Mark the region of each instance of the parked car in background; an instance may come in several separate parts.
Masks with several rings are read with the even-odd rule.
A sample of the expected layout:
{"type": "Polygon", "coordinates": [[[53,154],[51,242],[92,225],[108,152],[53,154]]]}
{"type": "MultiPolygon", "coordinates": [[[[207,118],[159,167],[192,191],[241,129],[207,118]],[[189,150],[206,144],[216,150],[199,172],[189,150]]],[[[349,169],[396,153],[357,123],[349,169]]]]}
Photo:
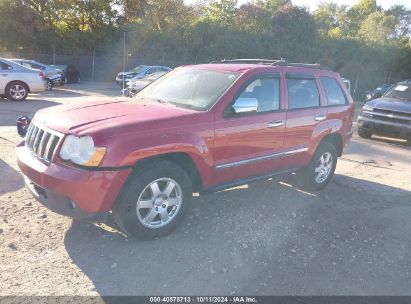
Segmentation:
{"type": "Polygon", "coordinates": [[[61,70],[63,74],[62,73],[62,78],[65,84],[72,83],[79,83],[81,79],[80,74],[80,73],[74,65],[72,65],[68,64],[70,65],[51,65],[49,66],[55,69],[61,70]]]}
{"type": "Polygon", "coordinates": [[[188,66],[175,69],[140,91],[134,100],[111,100],[50,107],[37,112],[29,127],[25,138],[16,148],[18,166],[25,177],[27,186],[38,200],[52,210],[73,217],[93,216],[97,213],[112,211],[114,220],[127,235],[138,238],[151,238],[168,234],[176,228],[190,208],[193,191],[203,193],[225,189],[283,173],[297,172],[298,181],[305,188],[313,192],[324,188],[332,179],[338,158],[350,140],[354,108],[353,101],[339,74],[325,69],[318,65],[288,63],[283,60],[262,62],[258,59],[224,61],[220,63],[188,66]]]}
{"type": "Polygon", "coordinates": [[[127,88],[121,90],[122,94],[122,95],[130,97],[132,97],[140,91],[145,87],[154,81],[166,74],[167,72],[161,71],[163,72],[156,72],[152,74],[147,75],[144,77],[139,79],[139,78],[136,79],[134,78],[127,82],[127,88]]]}
{"type": "Polygon", "coordinates": [[[358,135],[364,138],[370,138],[374,134],[379,134],[397,138],[411,140],[411,80],[406,80],[390,86],[392,87],[381,97],[367,102],[363,107],[358,117],[358,135]]]}
{"type": "Polygon", "coordinates": [[[14,101],[21,101],[26,99],[29,93],[32,93],[44,91],[47,89],[47,82],[45,79],[44,72],[32,69],[26,68],[12,61],[6,59],[0,58],[0,96],[4,96],[8,99],[14,101]]]}
{"type": "Polygon", "coordinates": [[[33,60],[19,59],[13,59],[11,60],[23,66],[28,68],[35,69],[43,71],[45,78],[47,82],[47,89],[50,90],[56,85],[64,85],[63,76],[63,72],[58,69],[53,68],[48,65],[33,60]]]}
{"type": "Polygon", "coordinates": [[[156,66],[140,65],[131,70],[127,72],[121,72],[117,74],[116,80],[117,84],[122,87],[127,85],[127,81],[129,81],[134,78],[135,79],[139,79],[144,77],[144,76],[158,72],[167,72],[171,71],[171,68],[162,66],[156,66]]]}
{"type": "Polygon", "coordinates": [[[372,90],[366,91],[366,101],[381,97],[383,94],[393,86],[393,84],[384,84],[372,90]]]}

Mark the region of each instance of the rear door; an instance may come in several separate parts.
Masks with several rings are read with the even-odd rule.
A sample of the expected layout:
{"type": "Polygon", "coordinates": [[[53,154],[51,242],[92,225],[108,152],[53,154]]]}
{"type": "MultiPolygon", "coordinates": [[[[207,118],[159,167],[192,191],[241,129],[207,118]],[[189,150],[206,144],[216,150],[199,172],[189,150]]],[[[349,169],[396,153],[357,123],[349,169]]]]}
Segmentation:
{"type": "Polygon", "coordinates": [[[246,81],[244,85],[240,88],[235,97],[226,110],[226,115],[216,114],[215,123],[215,141],[213,151],[213,155],[215,166],[215,179],[217,184],[222,184],[229,181],[239,180],[277,170],[280,166],[282,160],[278,157],[283,148],[286,112],[281,109],[280,95],[280,74],[259,74],[246,81]],[[257,99],[258,104],[257,111],[249,112],[238,114],[230,114],[229,108],[240,98],[244,98],[257,99]]]}
{"type": "Polygon", "coordinates": [[[313,145],[313,135],[317,130],[318,125],[323,124],[326,130],[327,109],[321,96],[319,89],[319,80],[313,74],[297,73],[288,73],[286,76],[286,90],[288,97],[287,114],[284,146],[290,152],[285,161],[294,167],[304,166],[309,162],[311,151],[316,145],[313,145]]]}

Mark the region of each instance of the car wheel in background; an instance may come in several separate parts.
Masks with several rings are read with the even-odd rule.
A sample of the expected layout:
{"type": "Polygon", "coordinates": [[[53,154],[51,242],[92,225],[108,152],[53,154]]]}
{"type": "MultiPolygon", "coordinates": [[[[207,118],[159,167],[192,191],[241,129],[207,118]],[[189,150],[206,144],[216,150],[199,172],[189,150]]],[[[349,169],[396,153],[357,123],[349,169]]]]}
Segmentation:
{"type": "Polygon", "coordinates": [[[358,134],[360,137],[368,139],[371,138],[372,134],[373,133],[364,130],[360,128],[358,128],[358,134]]]}
{"type": "Polygon", "coordinates": [[[24,83],[16,81],[9,83],[6,88],[6,95],[7,99],[14,101],[22,101],[26,99],[28,95],[28,88],[24,83]]]}
{"type": "Polygon", "coordinates": [[[311,160],[309,165],[297,174],[299,183],[302,187],[308,190],[313,191],[317,191],[323,189],[329,182],[333,176],[336,167],[337,159],[337,153],[335,147],[331,144],[327,142],[322,142],[318,147],[311,160]]]}
{"type": "Polygon", "coordinates": [[[47,80],[47,91],[51,91],[52,90],[54,85],[52,81],[51,80],[47,80]]]}
{"type": "Polygon", "coordinates": [[[167,235],[173,231],[183,219],[189,208],[192,195],[192,189],[190,179],[184,170],[179,166],[172,162],[164,160],[157,160],[142,166],[131,175],[113,208],[113,217],[118,226],[129,236],[140,239],[150,239],[156,237],[167,235]]]}

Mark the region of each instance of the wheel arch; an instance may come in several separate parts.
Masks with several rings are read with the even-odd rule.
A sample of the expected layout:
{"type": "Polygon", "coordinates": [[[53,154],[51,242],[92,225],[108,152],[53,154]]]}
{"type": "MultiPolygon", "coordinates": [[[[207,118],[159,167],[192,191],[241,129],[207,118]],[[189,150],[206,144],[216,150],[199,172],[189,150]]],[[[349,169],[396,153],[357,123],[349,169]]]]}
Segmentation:
{"type": "Polygon", "coordinates": [[[8,88],[10,84],[17,82],[21,83],[25,85],[28,91],[28,93],[31,93],[31,91],[30,87],[25,81],[21,80],[12,80],[8,82],[5,87],[6,89],[8,88]]]}
{"type": "Polygon", "coordinates": [[[154,162],[157,160],[167,160],[176,164],[182,168],[188,175],[192,183],[193,190],[196,192],[200,191],[203,187],[203,181],[195,162],[189,154],[185,152],[171,152],[151,156],[138,160],[132,167],[133,171],[137,171],[142,168],[149,163],[154,162]]]}
{"type": "Polygon", "coordinates": [[[342,154],[343,150],[343,140],[341,134],[337,133],[330,133],[323,137],[320,143],[320,144],[323,142],[327,142],[331,144],[335,147],[338,156],[339,158],[342,154]]]}

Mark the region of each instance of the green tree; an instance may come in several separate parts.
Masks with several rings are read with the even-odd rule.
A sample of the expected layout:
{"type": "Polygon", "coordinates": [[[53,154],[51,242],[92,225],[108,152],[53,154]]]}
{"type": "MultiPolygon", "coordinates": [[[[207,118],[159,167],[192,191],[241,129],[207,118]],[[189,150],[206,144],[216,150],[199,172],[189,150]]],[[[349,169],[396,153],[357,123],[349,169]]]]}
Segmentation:
{"type": "Polygon", "coordinates": [[[236,9],[237,4],[237,0],[214,0],[208,5],[208,9],[209,13],[208,16],[211,21],[227,26],[231,26],[234,24],[234,20],[236,15],[237,7],[236,9]]]}

